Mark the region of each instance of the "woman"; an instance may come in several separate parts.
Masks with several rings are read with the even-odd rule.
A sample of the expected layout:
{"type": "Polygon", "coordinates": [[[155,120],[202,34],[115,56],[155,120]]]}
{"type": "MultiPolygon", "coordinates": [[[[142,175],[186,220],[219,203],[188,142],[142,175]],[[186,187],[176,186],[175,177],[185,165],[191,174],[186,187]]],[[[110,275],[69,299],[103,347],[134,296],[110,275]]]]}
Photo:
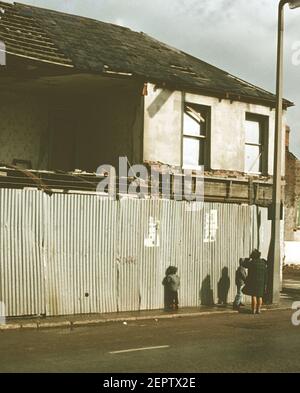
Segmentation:
{"type": "Polygon", "coordinates": [[[255,313],[260,314],[264,296],[266,292],[267,282],[267,268],[266,261],[261,258],[261,254],[258,250],[254,250],[250,256],[250,260],[246,259],[243,263],[243,267],[248,268],[248,274],[245,287],[243,289],[243,293],[252,297],[252,313],[255,314],[255,313]]]}

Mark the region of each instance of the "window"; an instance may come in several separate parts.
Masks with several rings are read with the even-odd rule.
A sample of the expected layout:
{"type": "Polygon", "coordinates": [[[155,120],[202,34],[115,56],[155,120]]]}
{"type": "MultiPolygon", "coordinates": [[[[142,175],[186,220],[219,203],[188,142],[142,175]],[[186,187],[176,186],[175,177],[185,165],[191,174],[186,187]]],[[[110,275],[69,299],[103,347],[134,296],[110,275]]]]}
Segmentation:
{"type": "Polygon", "coordinates": [[[252,114],[246,114],[245,131],[245,172],[248,173],[263,174],[267,174],[267,163],[268,157],[267,153],[268,137],[268,117],[265,116],[252,114]]]}
{"type": "Polygon", "coordinates": [[[209,152],[210,122],[211,112],[209,107],[207,107],[195,104],[186,103],[184,110],[183,139],[183,167],[194,168],[204,166],[206,170],[209,166],[210,155],[209,152]]]}

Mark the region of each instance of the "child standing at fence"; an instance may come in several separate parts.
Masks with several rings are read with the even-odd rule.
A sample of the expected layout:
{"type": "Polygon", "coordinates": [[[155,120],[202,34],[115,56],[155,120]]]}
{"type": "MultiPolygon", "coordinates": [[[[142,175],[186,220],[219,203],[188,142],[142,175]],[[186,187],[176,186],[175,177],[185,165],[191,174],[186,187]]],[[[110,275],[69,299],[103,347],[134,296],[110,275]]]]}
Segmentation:
{"type": "Polygon", "coordinates": [[[166,271],[166,275],[162,283],[164,286],[164,307],[165,311],[179,310],[178,309],[178,303],[179,305],[178,296],[178,291],[180,287],[180,279],[178,275],[177,274],[178,269],[174,266],[170,266],[166,271]]]}
{"type": "Polygon", "coordinates": [[[243,266],[244,261],[245,263],[245,259],[240,259],[240,265],[236,272],[235,283],[236,281],[237,293],[233,305],[234,310],[239,310],[241,305],[242,305],[242,299],[243,295],[242,290],[246,283],[247,273],[246,269],[243,266]]]}

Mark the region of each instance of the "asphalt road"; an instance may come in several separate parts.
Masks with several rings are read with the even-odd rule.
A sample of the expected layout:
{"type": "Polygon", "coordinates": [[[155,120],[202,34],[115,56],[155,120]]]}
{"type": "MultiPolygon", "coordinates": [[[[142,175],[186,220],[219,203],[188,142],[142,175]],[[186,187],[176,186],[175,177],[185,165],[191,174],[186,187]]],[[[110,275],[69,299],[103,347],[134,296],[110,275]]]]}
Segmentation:
{"type": "Polygon", "coordinates": [[[270,311],[257,316],[247,314],[215,315],[202,317],[130,323],[126,325],[118,323],[94,327],[78,328],[71,330],[66,329],[0,332],[0,372],[158,372],[300,372],[300,327],[293,326],[291,322],[292,310],[290,311],[270,311]]]}

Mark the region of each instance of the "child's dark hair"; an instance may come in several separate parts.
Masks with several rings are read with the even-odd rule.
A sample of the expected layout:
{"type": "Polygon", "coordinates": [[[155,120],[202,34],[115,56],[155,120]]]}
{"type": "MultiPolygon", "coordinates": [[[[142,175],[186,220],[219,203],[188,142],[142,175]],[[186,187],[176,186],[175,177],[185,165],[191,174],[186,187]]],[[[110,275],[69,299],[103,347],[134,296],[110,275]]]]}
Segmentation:
{"type": "Polygon", "coordinates": [[[166,275],[169,275],[176,274],[178,270],[178,268],[174,266],[169,266],[166,271],[166,275]]]}
{"type": "Polygon", "coordinates": [[[260,258],[261,256],[261,254],[259,250],[255,249],[254,249],[251,254],[251,259],[254,259],[255,260],[260,258]]]}

